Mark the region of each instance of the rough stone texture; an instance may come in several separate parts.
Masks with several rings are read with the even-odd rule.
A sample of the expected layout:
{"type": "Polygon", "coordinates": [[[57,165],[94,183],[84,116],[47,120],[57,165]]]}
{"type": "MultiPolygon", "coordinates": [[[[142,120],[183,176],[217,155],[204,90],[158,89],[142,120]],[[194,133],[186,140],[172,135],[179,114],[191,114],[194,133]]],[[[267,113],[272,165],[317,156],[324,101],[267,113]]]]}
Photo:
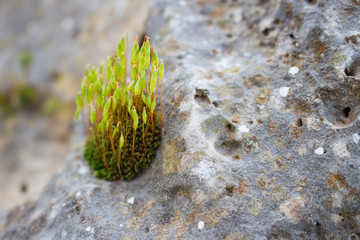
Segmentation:
{"type": "Polygon", "coordinates": [[[53,178],[42,197],[38,201],[12,210],[8,216],[0,238],[69,239],[197,239],[360,239],[359,129],[360,69],[359,36],[358,25],[360,5],[357,1],[316,0],[300,1],[174,1],[156,0],[151,3],[147,32],[152,38],[167,66],[164,84],[164,138],[155,161],[148,170],[131,182],[106,182],[94,179],[82,156],[84,139],[79,130],[67,161],[67,169],[53,178]]]}
{"type": "Polygon", "coordinates": [[[64,0],[60,1],[48,0],[13,0],[11,1],[0,1],[0,176],[0,209],[8,209],[26,201],[30,198],[35,199],[39,197],[44,187],[56,170],[64,167],[64,159],[67,155],[70,136],[72,132],[72,121],[75,109],[74,100],[87,63],[97,64],[111,54],[121,37],[126,33],[131,37],[136,34],[142,34],[147,16],[148,8],[147,0],[108,0],[105,5],[103,0],[95,0],[85,3],[81,0],[64,0]],[[33,103],[20,105],[16,88],[32,85],[35,96],[31,98],[33,103]],[[10,107],[15,109],[11,116],[3,116],[3,97],[8,98],[10,107]],[[58,106],[56,112],[50,114],[45,110],[47,105],[52,99],[58,106]],[[20,60],[24,54],[28,54],[31,60],[24,67],[20,60]]]}

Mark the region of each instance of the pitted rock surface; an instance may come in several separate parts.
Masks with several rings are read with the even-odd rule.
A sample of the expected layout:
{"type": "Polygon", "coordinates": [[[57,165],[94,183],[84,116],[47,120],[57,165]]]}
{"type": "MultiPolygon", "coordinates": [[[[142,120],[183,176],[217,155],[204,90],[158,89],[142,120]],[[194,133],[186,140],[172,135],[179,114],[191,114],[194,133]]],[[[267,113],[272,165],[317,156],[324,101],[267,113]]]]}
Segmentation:
{"type": "Polygon", "coordinates": [[[67,169],[53,178],[42,197],[36,202],[13,210],[8,216],[0,237],[4,239],[20,238],[49,239],[168,239],[360,239],[360,189],[359,104],[360,100],[359,39],[358,21],[360,16],[360,4],[356,1],[240,1],[168,1],[154,0],[150,5],[147,30],[166,65],[163,100],[163,141],[154,162],[148,170],[131,182],[104,182],[94,178],[82,155],[84,140],[79,123],[73,147],[67,160],[67,169]]]}

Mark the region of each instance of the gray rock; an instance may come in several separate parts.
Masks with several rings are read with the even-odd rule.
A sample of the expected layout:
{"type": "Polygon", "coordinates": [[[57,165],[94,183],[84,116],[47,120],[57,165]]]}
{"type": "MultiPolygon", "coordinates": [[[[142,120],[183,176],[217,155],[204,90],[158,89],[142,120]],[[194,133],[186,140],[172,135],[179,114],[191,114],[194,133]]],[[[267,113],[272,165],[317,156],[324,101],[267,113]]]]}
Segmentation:
{"type": "Polygon", "coordinates": [[[147,30],[167,66],[164,84],[163,108],[164,120],[163,129],[164,139],[154,162],[148,170],[131,182],[105,182],[94,178],[82,155],[84,141],[79,123],[73,146],[68,158],[66,171],[53,177],[40,200],[10,211],[0,239],[176,239],[360,239],[360,191],[359,110],[360,86],[358,21],[360,8],[357,1],[202,1],[165,1],[155,0],[151,4],[147,30]]]}

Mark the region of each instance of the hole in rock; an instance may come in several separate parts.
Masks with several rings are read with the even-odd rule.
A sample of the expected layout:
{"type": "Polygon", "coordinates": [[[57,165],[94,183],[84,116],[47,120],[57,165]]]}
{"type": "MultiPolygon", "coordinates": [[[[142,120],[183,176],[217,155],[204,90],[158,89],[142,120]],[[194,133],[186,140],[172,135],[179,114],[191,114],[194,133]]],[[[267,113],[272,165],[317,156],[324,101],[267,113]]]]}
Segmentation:
{"type": "Polygon", "coordinates": [[[227,184],[225,188],[226,192],[226,195],[231,197],[233,195],[234,185],[230,184],[227,184]]]}
{"type": "Polygon", "coordinates": [[[351,110],[350,107],[345,107],[344,109],[343,107],[342,113],[344,118],[349,118],[351,110]]]}
{"type": "Polygon", "coordinates": [[[79,215],[81,211],[81,205],[79,204],[77,204],[75,208],[76,209],[76,213],[79,215]]]}
{"type": "Polygon", "coordinates": [[[297,121],[297,123],[298,127],[302,127],[303,126],[303,122],[301,118],[300,117],[297,121]]]}
{"type": "Polygon", "coordinates": [[[294,35],[292,34],[293,33],[289,34],[289,37],[293,39],[296,39],[294,35]]]}
{"type": "Polygon", "coordinates": [[[317,2],[317,0],[306,0],[307,3],[311,5],[315,5],[317,2]]]}
{"type": "Polygon", "coordinates": [[[216,107],[217,107],[221,104],[217,101],[213,101],[213,105],[216,107]]]}
{"type": "Polygon", "coordinates": [[[265,28],[262,32],[264,36],[268,36],[271,30],[269,29],[271,28],[265,28]]]}
{"type": "Polygon", "coordinates": [[[235,154],[234,159],[236,160],[240,160],[241,158],[242,157],[238,154],[235,154]]]}
{"type": "Polygon", "coordinates": [[[22,193],[26,193],[28,188],[27,184],[26,183],[22,183],[20,189],[22,193]]]}
{"type": "Polygon", "coordinates": [[[354,71],[353,73],[349,67],[346,67],[344,71],[344,73],[348,76],[355,76],[354,71]]]}
{"type": "Polygon", "coordinates": [[[234,131],[235,133],[235,126],[229,123],[227,123],[225,127],[226,127],[226,130],[233,133],[234,131]]]}
{"type": "Polygon", "coordinates": [[[241,148],[241,142],[237,140],[231,139],[225,139],[227,140],[217,141],[215,144],[215,148],[220,152],[227,155],[227,154],[231,154],[236,152],[237,150],[241,148]]]}
{"type": "Polygon", "coordinates": [[[351,234],[348,238],[348,240],[359,240],[359,239],[358,235],[354,234],[351,234]]]}
{"type": "Polygon", "coordinates": [[[356,76],[360,75],[360,55],[358,55],[353,58],[352,62],[345,67],[344,72],[347,76],[356,76]]]}
{"type": "Polygon", "coordinates": [[[197,102],[202,103],[210,104],[209,91],[206,89],[197,89],[195,90],[195,94],[194,98],[197,102]]]}

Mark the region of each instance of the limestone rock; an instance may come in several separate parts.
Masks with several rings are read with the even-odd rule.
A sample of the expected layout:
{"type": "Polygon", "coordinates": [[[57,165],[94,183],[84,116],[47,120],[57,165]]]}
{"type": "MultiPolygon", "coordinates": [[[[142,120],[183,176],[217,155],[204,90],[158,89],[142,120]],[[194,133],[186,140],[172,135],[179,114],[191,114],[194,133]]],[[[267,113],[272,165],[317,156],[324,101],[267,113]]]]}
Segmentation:
{"type": "Polygon", "coordinates": [[[10,212],[0,238],[73,239],[225,239],[360,239],[360,160],[359,141],[354,140],[359,133],[360,68],[358,23],[360,7],[357,1],[290,1],[184,1],[155,0],[151,4],[147,31],[166,63],[163,103],[164,124],[163,129],[164,139],[154,162],[148,170],[131,182],[106,182],[93,178],[82,156],[83,138],[79,130],[72,150],[69,155],[66,170],[52,179],[42,197],[36,202],[10,212]],[[315,153],[320,147],[322,154],[315,153]]]}

